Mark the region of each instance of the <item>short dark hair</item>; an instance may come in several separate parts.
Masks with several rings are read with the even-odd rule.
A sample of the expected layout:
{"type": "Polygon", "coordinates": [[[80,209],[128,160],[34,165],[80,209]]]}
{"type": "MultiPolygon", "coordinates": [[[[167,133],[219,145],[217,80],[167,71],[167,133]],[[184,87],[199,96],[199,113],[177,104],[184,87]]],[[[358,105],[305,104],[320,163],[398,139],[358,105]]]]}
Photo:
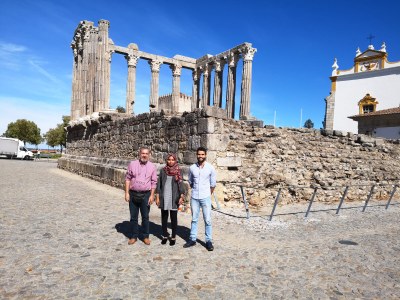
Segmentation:
{"type": "Polygon", "coordinates": [[[207,153],[207,149],[204,147],[198,147],[196,151],[196,153],[197,155],[199,151],[201,151],[205,152],[206,155],[207,153]]]}

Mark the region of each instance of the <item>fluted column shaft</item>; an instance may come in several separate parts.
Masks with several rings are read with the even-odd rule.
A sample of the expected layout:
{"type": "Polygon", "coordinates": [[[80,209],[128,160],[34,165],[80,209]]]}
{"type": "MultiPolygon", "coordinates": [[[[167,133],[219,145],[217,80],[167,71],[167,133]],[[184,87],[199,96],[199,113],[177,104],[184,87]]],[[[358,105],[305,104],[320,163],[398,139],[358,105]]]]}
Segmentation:
{"type": "Polygon", "coordinates": [[[84,60],[83,55],[82,53],[78,53],[77,74],[77,88],[76,95],[77,99],[76,106],[76,110],[77,114],[75,119],[77,119],[81,116],[82,116],[84,111],[83,108],[85,105],[85,94],[84,92],[85,80],[84,63],[83,65],[84,60]]]}
{"type": "Polygon", "coordinates": [[[94,29],[90,30],[89,53],[88,69],[87,86],[87,102],[89,106],[89,110],[87,114],[91,114],[91,113],[99,111],[100,107],[99,98],[96,93],[98,91],[97,86],[99,85],[98,81],[98,77],[96,76],[97,68],[96,56],[97,42],[97,31],[94,29]]]}
{"type": "Polygon", "coordinates": [[[236,80],[236,71],[237,59],[238,59],[237,55],[231,54],[229,57],[228,73],[226,99],[226,105],[227,117],[230,118],[234,118],[235,114],[235,102],[236,80]]]}
{"type": "Polygon", "coordinates": [[[149,61],[149,63],[151,67],[152,79],[151,77],[150,96],[150,101],[149,107],[150,105],[150,111],[157,111],[158,109],[159,88],[159,72],[162,62],[157,60],[151,60],[153,61],[149,61]]]}
{"type": "Polygon", "coordinates": [[[249,47],[244,50],[243,55],[243,71],[242,75],[241,96],[240,115],[240,119],[247,120],[250,116],[251,89],[252,81],[252,62],[254,54],[257,49],[249,47]]]}
{"type": "Polygon", "coordinates": [[[252,70],[252,61],[250,60],[243,62],[242,84],[241,87],[241,96],[240,115],[240,119],[247,119],[250,115],[250,108],[251,92],[252,70]]]}
{"type": "Polygon", "coordinates": [[[126,113],[131,114],[135,113],[134,112],[135,95],[136,77],[136,68],[139,57],[139,56],[131,54],[129,54],[125,56],[128,64],[128,75],[126,89],[126,103],[125,107],[126,109],[126,113]]]}
{"type": "Polygon", "coordinates": [[[89,59],[90,53],[89,53],[91,49],[89,39],[90,34],[88,33],[87,33],[84,38],[83,46],[82,61],[82,73],[81,90],[80,88],[81,94],[81,109],[80,116],[84,116],[90,113],[92,105],[92,99],[89,99],[89,96],[88,91],[90,78],[89,73],[89,59]]]}
{"type": "Polygon", "coordinates": [[[78,65],[78,52],[75,46],[73,48],[73,55],[74,53],[73,62],[73,68],[72,73],[73,71],[72,80],[72,84],[71,105],[71,120],[74,120],[78,118],[79,111],[77,111],[77,108],[79,108],[78,103],[78,65]]]}
{"type": "Polygon", "coordinates": [[[180,88],[181,66],[177,64],[175,65],[171,65],[170,67],[172,71],[173,78],[172,85],[172,113],[176,115],[179,111],[180,88]]]}
{"type": "Polygon", "coordinates": [[[215,68],[214,85],[214,97],[213,95],[214,106],[221,108],[222,106],[222,93],[223,73],[223,63],[219,61],[218,60],[215,64],[215,68]]]}
{"type": "Polygon", "coordinates": [[[199,78],[200,76],[199,71],[195,69],[192,73],[193,82],[192,87],[192,94],[191,109],[192,111],[197,108],[198,108],[199,104],[198,102],[199,100],[200,86],[199,88],[200,82],[199,78]]]}
{"type": "Polygon", "coordinates": [[[204,108],[208,105],[209,105],[209,88],[210,90],[209,84],[210,86],[209,70],[208,65],[207,65],[203,67],[203,80],[202,99],[202,103],[201,107],[204,108]]]}
{"type": "Polygon", "coordinates": [[[94,95],[94,104],[93,112],[101,111],[109,109],[110,78],[111,60],[112,52],[109,51],[108,37],[109,21],[103,20],[98,21],[98,34],[94,36],[94,43],[97,47],[95,50],[95,62],[96,68],[94,76],[95,76],[94,95]]]}

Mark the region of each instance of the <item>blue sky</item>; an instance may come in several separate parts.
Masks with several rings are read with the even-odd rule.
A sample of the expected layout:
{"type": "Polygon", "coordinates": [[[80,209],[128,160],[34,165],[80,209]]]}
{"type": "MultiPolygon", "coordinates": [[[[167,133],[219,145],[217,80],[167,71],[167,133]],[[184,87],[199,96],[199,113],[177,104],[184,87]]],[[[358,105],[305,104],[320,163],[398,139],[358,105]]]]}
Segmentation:
{"type": "MultiPolygon", "coordinates": [[[[126,1],[97,1],[1,0],[0,5],[0,118],[0,134],[6,130],[7,124],[20,118],[25,118],[35,122],[44,133],[61,121],[61,116],[70,114],[72,66],[72,52],[70,46],[74,31],[81,19],[92,21],[97,25],[98,19],[110,20],[110,37],[116,45],[126,46],[130,43],[137,43],[140,50],[169,57],[179,54],[195,58],[208,54],[217,54],[244,42],[250,42],[259,51],[254,55],[251,113],[266,124],[273,124],[276,111],[275,126],[298,127],[309,117],[314,123],[316,128],[320,128],[324,117],[325,97],[329,94],[331,69],[335,56],[341,69],[351,68],[357,47],[363,51],[367,49],[369,42],[367,37],[370,33],[375,37],[372,42],[377,50],[385,41],[390,61],[400,61],[400,24],[398,20],[400,1],[359,1],[342,0],[332,1],[293,0],[281,1],[126,1]]],[[[120,55],[113,55],[111,70],[111,108],[125,104],[125,91],[127,71],[125,59],[120,55]]],[[[140,113],[148,110],[150,83],[150,68],[146,61],[140,61],[138,65],[135,112],[140,113]]],[[[172,89],[171,71],[165,64],[160,71],[160,95],[170,93],[172,89]]],[[[182,71],[181,91],[191,95],[191,75],[189,71],[182,71]]],[[[238,84],[237,99],[240,95],[240,84],[238,84]]]]}

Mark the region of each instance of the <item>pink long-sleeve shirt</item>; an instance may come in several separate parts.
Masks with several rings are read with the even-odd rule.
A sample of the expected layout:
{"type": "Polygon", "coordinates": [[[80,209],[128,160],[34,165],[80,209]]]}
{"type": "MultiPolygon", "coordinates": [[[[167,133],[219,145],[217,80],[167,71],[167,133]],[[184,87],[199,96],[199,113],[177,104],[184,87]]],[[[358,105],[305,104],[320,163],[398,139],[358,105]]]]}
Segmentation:
{"type": "Polygon", "coordinates": [[[139,161],[140,160],[130,161],[125,177],[126,181],[130,180],[130,189],[137,191],[148,191],[156,188],[157,180],[157,171],[155,165],[149,161],[144,164],[139,161]]]}

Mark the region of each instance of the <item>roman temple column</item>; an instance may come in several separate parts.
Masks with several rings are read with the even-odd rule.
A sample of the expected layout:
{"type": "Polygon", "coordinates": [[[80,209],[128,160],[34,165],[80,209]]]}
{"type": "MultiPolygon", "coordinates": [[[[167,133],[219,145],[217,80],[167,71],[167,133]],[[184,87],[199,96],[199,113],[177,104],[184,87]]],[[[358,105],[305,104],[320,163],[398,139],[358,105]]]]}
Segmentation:
{"type": "Polygon", "coordinates": [[[111,56],[112,52],[109,51],[109,46],[108,39],[109,33],[108,33],[110,22],[106,20],[100,20],[98,23],[98,33],[96,37],[95,36],[96,41],[95,42],[97,46],[96,53],[96,70],[95,77],[94,96],[96,107],[93,111],[101,111],[109,109],[109,93],[111,60],[111,56]]]}
{"type": "Polygon", "coordinates": [[[90,87],[90,77],[89,66],[90,62],[89,60],[91,55],[91,43],[89,41],[92,29],[85,31],[83,46],[82,59],[82,79],[81,94],[82,92],[81,99],[81,111],[80,116],[84,116],[91,113],[92,104],[92,100],[90,97],[89,89],[90,87]]]}
{"type": "Polygon", "coordinates": [[[236,68],[238,60],[238,55],[234,53],[230,53],[228,57],[228,73],[226,99],[226,105],[227,117],[230,118],[234,119],[235,113],[235,101],[236,79],[236,68]]]}
{"type": "Polygon", "coordinates": [[[215,67],[214,86],[214,97],[213,95],[214,106],[221,108],[222,106],[222,92],[223,74],[223,70],[225,62],[220,60],[215,61],[215,67]]]}
{"type": "Polygon", "coordinates": [[[110,50],[106,52],[104,63],[103,79],[102,80],[103,84],[102,89],[102,93],[104,93],[104,100],[101,102],[102,104],[101,110],[109,110],[110,108],[110,82],[111,68],[112,54],[116,51],[110,50]]]}
{"type": "Polygon", "coordinates": [[[200,77],[201,75],[198,69],[194,69],[192,73],[193,81],[192,90],[192,94],[191,109],[192,111],[197,108],[199,107],[200,89],[200,77]]]}
{"type": "Polygon", "coordinates": [[[150,97],[150,102],[149,107],[150,105],[150,111],[157,111],[158,106],[159,88],[159,72],[162,62],[156,59],[154,60],[149,61],[149,63],[151,67],[152,79],[151,77],[150,97]]]}
{"type": "Polygon", "coordinates": [[[173,64],[175,65],[170,65],[170,67],[172,71],[173,78],[172,95],[172,113],[176,115],[179,111],[180,88],[180,82],[181,72],[182,66],[178,64],[173,64]]]}
{"type": "Polygon", "coordinates": [[[126,104],[125,106],[127,115],[128,114],[133,114],[134,112],[135,95],[136,75],[136,69],[137,63],[140,57],[134,54],[128,54],[124,56],[127,61],[128,67],[128,75],[126,89],[126,104]]]}
{"type": "Polygon", "coordinates": [[[72,84],[71,105],[71,120],[73,120],[77,119],[79,115],[78,96],[78,71],[79,73],[78,66],[79,68],[78,53],[77,44],[75,40],[73,40],[72,44],[71,42],[71,47],[73,51],[73,57],[72,84]]]}
{"type": "Polygon", "coordinates": [[[210,97],[210,81],[209,72],[210,70],[208,64],[205,65],[200,67],[203,73],[203,82],[202,97],[202,101],[201,108],[205,108],[207,104],[208,105],[209,105],[210,97]]]}
{"type": "Polygon", "coordinates": [[[246,47],[242,49],[243,65],[242,79],[241,92],[240,118],[240,119],[245,120],[250,119],[250,107],[251,95],[252,73],[252,61],[255,53],[257,49],[250,46],[246,46],[246,47]]]}

